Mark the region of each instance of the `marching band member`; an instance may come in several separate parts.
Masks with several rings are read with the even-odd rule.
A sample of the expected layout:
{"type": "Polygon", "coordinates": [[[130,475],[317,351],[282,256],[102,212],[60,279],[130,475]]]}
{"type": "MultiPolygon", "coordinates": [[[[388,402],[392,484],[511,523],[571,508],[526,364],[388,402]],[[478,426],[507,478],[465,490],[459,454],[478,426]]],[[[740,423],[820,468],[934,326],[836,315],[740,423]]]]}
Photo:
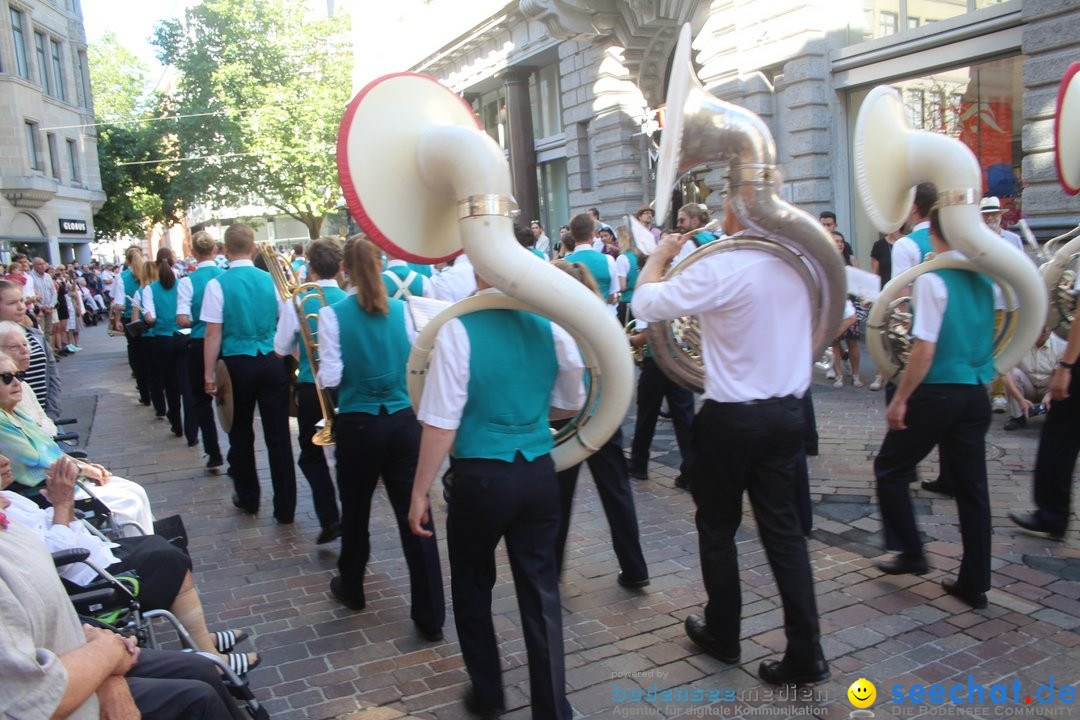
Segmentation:
{"type": "Polygon", "coordinates": [[[219,353],[224,360],[232,380],[234,409],[229,452],[235,490],[232,504],[246,513],[255,514],[259,506],[260,489],[255,463],[253,420],[256,402],[259,407],[272,478],[274,517],[280,525],[294,522],[296,487],[288,418],[288,380],[283,362],[273,352],[278,313],[278,294],[271,276],[255,268],[252,259],[256,251],[253,228],[241,222],[230,226],[225,233],[225,244],[230,266],[226,272],[207,281],[199,316],[206,325],[204,344],[204,390],[214,396],[217,390],[214,374],[219,353]]]}
{"type": "MultiPolygon", "coordinates": [[[[165,396],[164,382],[160,367],[153,361],[153,335],[152,327],[142,330],[140,347],[145,365],[150,398],[156,417],[168,417],[168,408],[165,396]]],[[[136,322],[141,319],[145,322],[143,315],[143,305],[149,303],[149,286],[158,279],[157,263],[147,261],[142,263],[136,277],[139,285],[132,299],[132,321],[136,322]]]]}
{"type": "Polygon", "coordinates": [[[455,258],[452,266],[446,268],[431,278],[433,296],[437,299],[450,302],[455,302],[471,295],[476,291],[475,273],[472,264],[466,254],[462,253],[455,258]]]}
{"type": "Polygon", "coordinates": [[[406,384],[406,364],[410,349],[411,319],[404,302],[388,297],[380,275],[378,250],[367,238],[353,237],[345,247],[345,268],[353,285],[348,296],[319,311],[319,381],[326,387],[338,387],[338,414],[335,421],[338,485],[342,506],[342,546],[338,561],[339,575],[331,580],[330,591],[344,605],[357,611],[365,608],[364,575],[370,553],[369,522],[372,496],[381,474],[396,517],[411,584],[411,617],[426,640],[441,641],[445,610],[441,571],[433,524],[428,520],[422,525],[426,534],[421,538],[409,531],[409,502],[420,443],[420,428],[410,402],[406,384]]]}
{"type": "MultiPolygon", "coordinates": [[[[670,280],[661,281],[665,265],[679,253],[686,240],[685,235],[665,235],[640,274],[632,308],[635,316],[649,323],[690,315],[699,315],[705,368],[705,402],[692,425],[694,452],[686,470],[695,504],[703,577],[708,599],[704,617],[692,615],[684,621],[688,636],[706,652],[725,663],[737,663],[740,656],[741,593],[735,535],[742,520],[742,495],[747,492],[757,520],[761,538],[781,595],[787,646],[783,661],[764,660],[758,670],[763,681],[776,684],[820,682],[831,676],[820,645],[820,632],[810,563],[795,504],[795,460],[804,439],[802,398],[810,384],[812,363],[810,299],[795,270],[780,258],[749,248],[714,254],[690,266],[670,280]]],[[[725,197],[725,233],[732,234],[742,229],[725,197]]]]}
{"type": "Polygon", "coordinates": [[[162,246],[157,253],[157,279],[141,291],[141,313],[151,328],[146,333],[151,339],[152,360],[163,385],[167,408],[166,415],[176,436],[187,435],[188,446],[193,447],[198,441],[198,425],[191,410],[193,404],[190,391],[187,362],[187,338],[179,333],[176,321],[177,291],[177,280],[173,272],[174,257],[171,249],[162,246]],[[183,401],[183,425],[181,425],[181,401],[183,401]]]}
{"type": "MultiPolygon", "coordinates": [[[[310,358],[300,335],[299,319],[294,305],[290,303],[280,314],[274,342],[276,354],[283,356],[292,355],[299,345],[299,371],[296,389],[297,416],[300,452],[298,464],[311,488],[313,501],[321,529],[315,544],[325,544],[340,536],[340,519],[334,486],[322,447],[314,444],[312,440],[318,429],[317,424],[323,417],[310,358]]],[[[335,239],[324,237],[311,242],[306,253],[308,281],[318,284],[328,306],[344,298],[345,293],[338,285],[336,278],[341,269],[342,249],[335,239]]],[[[318,291],[311,290],[298,298],[304,316],[316,314],[321,306],[318,291]]],[[[318,344],[318,323],[313,318],[308,320],[312,336],[318,344]]]]}
{"type": "MultiPolygon", "coordinates": [[[[874,463],[886,548],[898,554],[875,565],[886,574],[925,574],[928,570],[907,486],[916,466],[938,443],[943,471],[948,473],[957,502],[963,552],[957,579],[942,581],[944,590],[976,608],[986,607],[990,583],[991,527],[985,457],[985,435],[990,424],[991,410],[985,387],[994,377],[993,284],[987,277],[967,270],[940,270],[920,275],[913,284],[914,342],[905,371],[888,405],[886,416],[889,428],[874,463]]],[[[929,238],[938,256],[959,256],[942,236],[936,208],[930,212],[929,238]]]]}
{"type": "Polygon", "coordinates": [[[677,214],[676,226],[684,239],[684,243],[679,252],[673,260],[673,264],[676,264],[699,247],[717,239],[718,235],[703,228],[709,223],[710,217],[709,209],[703,204],[691,203],[681,207],[677,214]]]}
{"type": "Polygon", "coordinates": [[[387,264],[382,273],[382,278],[388,295],[394,299],[405,299],[412,296],[432,297],[432,292],[428,278],[405,261],[387,253],[387,264]]]}
{"type": "Polygon", "coordinates": [[[192,235],[192,245],[197,261],[196,270],[179,280],[177,292],[177,326],[192,328],[187,349],[189,383],[192,394],[192,409],[202,437],[203,449],[208,458],[206,468],[211,469],[224,465],[218,440],[212,397],[205,392],[203,381],[204,375],[204,342],[206,325],[199,317],[207,283],[224,272],[213,259],[216,249],[216,242],[206,231],[199,231],[192,235]]]}
{"type": "MultiPolygon", "coordinates": [[[[547,720],[569,720],[573,714],[566,696],[564,656],[556,552],[561,500],[550,453],[553,445],[548,416],[552,408],[573,412],[584,403],[583,364],[576,344],[566,331],[536,315],[512,310],[487,310],[468,314],[443,325],[437,337],[419,415],[423,431],[408,520],[413,533],[432,538],[429,491],[447,454],[451,454],[452,479],[444,482],[448,506],[447,529],[455,623],[472,688],[466,696],[466,707],[478,715],[495,715],[505,707],[500,665],[491,612],[492,590],[496,579],[495,548],[504,536],[516,587],[529,664],[532,717],[547,720]]],[[[482,278],[476,277],[480,293],[497,293],[482,278]]],[[[591,235],[592,219],[586,216],[586,243],[591,235]]]]}
{"type": "Polygon", "coordinates": [[[570,224],[570,232],[574,241],[574,251],[564,257],[566,261],[583,264],[589,270],[612,314],[617,313],[618,276],[614,258],[593,248],[592,239],[596,221],[591,214],[580,214],[572,218],[570,224]]]}
{"type": "Polygon", "coordinates": [[[140,286],[138,278],[142,271],[142,266],[145,262],[141,250],[135,246],[130,246],[125,253],[125,269],[115,277],[111,292],[114,323],[124,334],[127,342],[127,350],[129,365],[135,377],[140,403],[145,406],[151,405],[149,390],[148,367],[149,361],[144,351],[146,343],[140,336],[132,333],[126,326],[131,321],[134,297],[140,286]]]}

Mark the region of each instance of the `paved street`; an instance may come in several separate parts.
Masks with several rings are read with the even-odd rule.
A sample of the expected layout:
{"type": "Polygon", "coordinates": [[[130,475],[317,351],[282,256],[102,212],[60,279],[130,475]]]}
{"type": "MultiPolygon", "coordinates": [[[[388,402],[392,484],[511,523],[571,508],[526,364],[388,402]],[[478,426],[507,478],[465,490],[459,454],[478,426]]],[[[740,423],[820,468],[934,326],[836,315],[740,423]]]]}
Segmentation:
{"type": "MultiPolygon", "coordinates": [[[[995,415],[987,450],[994,529],[994,585],[987,610],[971,611],[939,587],[958,567],[959,535],[954,502],[918,489],[914,494],[932,570],[927,576],[885,577],[870,564],[882,548],[870,464],[885,430],[882,393],[827,386],[819,375],[814,394],[821,440],[819,457],[810,459],[816,526],[810,544],[825,650],[834,679],[793,699],[789,692],[759,685],[757,663],[784,648],[778,594],[748,511],[739,538],[744,600],[741,665],[727,666],[698,651],[683,634],[682,621],[704,603],[691,498],[672,484],[678,459],[671,424],[660,422],[650,480],[634,483],[642,539],[653,582],[643,593],[619,588],[606,521],[587,473],[579,484],[562,588],[568,686],[573,707],[583,717],[849,717],[848,686],[861,677],[877,685],[877,717],[941,714],[1070,716],[1068,690],[1080,682],[1080,539],[1076,517],[1064,543],[1029,536],[1012,527],[1007,512],[1030,509],[1030,478],[1041,419],[1022,432],[1003,432],[1004,415],[995,415]],[[916,685],[936,684],[962,684],[961,707],[920,706],[916,685]],[[669,687],[700,693],[700,700],[665,699],[669,687]],[[917,702],[893,703],[896,685],[917,702]]],[[[264,490],[263,511],[256,518],[240,514],[230,504],[231,482],[203,471],[204,458],[137,402],[121,338],[108,338],[101,326],[83,332],[84,352],[62,361],[68,412],[78,414],[89,457],[146,486],[157,515],[183,514],[210,629],[247,628],[264,662],[249,678],[274,718],[469,718],[460,701],[467,683],[451,615],[441,644],[422,641],[409,618],[407,574],[385,492],[377,491],[371,526],[373,555],[369,568],[366,611],[353,613],[332,600],[327,589],[337,549],[313,545],[318,527],[303,476],[296,524],[278,527],[271,519],[265,449],[256,443],[264,490]]],[[[525,652],[508,564],[500,554],[500,580],[495,590],[496,627],[501,639],[509,718],[530,718],[525,652]]],[[[444,528],[445,505],[437,492],[432,500],[440,534],[444,528]]],[[[936,464],[928,460],[919,470],[925,480],[936,476],[936,464]]],[[[444,539],[440,539],[448,600],[449,584],[444,539]]],[[[629,444],[632,417],[624,431],[629,444]]]]}

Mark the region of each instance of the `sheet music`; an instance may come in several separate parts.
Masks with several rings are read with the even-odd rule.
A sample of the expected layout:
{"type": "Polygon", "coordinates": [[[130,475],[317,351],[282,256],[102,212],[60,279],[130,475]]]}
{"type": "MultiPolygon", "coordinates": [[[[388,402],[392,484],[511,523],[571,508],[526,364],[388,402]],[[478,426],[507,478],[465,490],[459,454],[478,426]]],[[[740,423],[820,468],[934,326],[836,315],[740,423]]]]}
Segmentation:
{"type": "Polygon", "coordinates": [[[417,332],[421,332],[426,324],[443,310],[453,304],[452,302],[418,296],[411,296],[405,300],[417,332]]]}

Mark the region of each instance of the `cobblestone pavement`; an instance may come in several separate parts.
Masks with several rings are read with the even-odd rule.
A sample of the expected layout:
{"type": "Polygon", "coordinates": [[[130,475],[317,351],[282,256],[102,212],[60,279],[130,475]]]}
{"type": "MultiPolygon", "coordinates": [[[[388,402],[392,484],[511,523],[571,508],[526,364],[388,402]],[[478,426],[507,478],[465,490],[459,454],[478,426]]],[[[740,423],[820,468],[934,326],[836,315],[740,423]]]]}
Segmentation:
{"type": "MultiPolygon", "coordinates": [[[[871,566],[882,546],[870,464],[884,433],[882,394],[848,386],[837,391],[819,377],[814,390],[821,440],[820,457],[810,459],[816,528],[809,544],[831,681],[793,697],[790,689],[764,688],[756,678],[757,663],[783,650],[782,615],[775,587],[749,511],[738,537],[743,586],[742,664],[728,667],[700,652],[683,634],[682,620],[704,603],[691,498],[673,485],[678,457],[670,424],[660,422],[648,481],[634,483],[641,535],[653,582],[644,592],[620,589],[606,521],[591,482],[579,483],[562,592],[568,688],[574,709],[583,717],[799,717],[811,715],[841,718],[852,712],[845,690],[860,677],[877,684],[877,716],[938,714],[1067,716],[1080,674],[1080,541],[1076,521],[1063,543],[1026,535],[1008,522],[1007,511],[1030,509],[1029,487],[1040,422],[1021,432],[1003,432],[1004,415],[995,415],[987,450],[993,520],[993,584],[988,609],[973,612],[941,591],[939,582],[956,571],[960,549],[955,505],[915,487],[915,502],[932,569],[927,576],[884,576],[871,566]],[[960,707],[893,703],[894,687],[938,684],[958,684],[960,707]],[[700,700],[680,701],[649,694],[669,688],[700,693],[700,700]],[[992,685],[1008,683],[1005,698],[992,685]]],[[[256,518],[240,514],[230,505],[231,482],[203,470],[204,459],[137,402],[125,359],[125,343],[96,327],[83,332],[85,352],[62,361],[68,407],[77,410],[90,457],[145,485],[158,515],[182,513],[190,535],[196,575],[211,628],[246,627],[264,662],[249,678],[274,718],[468,718],[460,700],[468,682],[450,616],[444,643],[426,643],[416,634],[408,613],[407,576],[385,492],[377,491],[371,526],[373,552],[367,582],[368,608],[358,614],[341,607],[327,593],[337,550],[312,544],[319,528],[302,478],[296,524],[280,527],[271,520],[265,450],[257,443],[265,494],[263,510],[256,518]]],[[[530,718],[525,652],[508,564],[502,554],[494,606],[505,672],[509,718],[530,718]]],[[[435,492],[434,512],[441,534],[446,509],[435,492]]],[[[936,466],[929,460],[919,469],[923,478],[935,478],[936,466]]]]}

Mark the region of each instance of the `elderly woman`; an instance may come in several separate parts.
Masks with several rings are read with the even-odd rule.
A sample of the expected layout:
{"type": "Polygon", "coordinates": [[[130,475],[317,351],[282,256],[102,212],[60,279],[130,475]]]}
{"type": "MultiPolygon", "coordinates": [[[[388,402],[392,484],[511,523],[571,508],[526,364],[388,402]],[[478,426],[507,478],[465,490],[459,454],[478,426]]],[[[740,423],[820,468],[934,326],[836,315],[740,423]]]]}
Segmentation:
{"type": "MultiPolygon", "coordinates": [[[[65,454],[50,435],[37,426],[19,405],[22,398],[22,386],[17,377],[18,367],[9,355],[0,352],[0,451],[10,459],[15,476],[22,486],[32,488],[41,485],[45,479],[45,471],[65,454]]],[[[149,534],[153,532],[153,520],[148,499],[144,490],[140,485],[125,479],[113,476],[102,466],[94,463],[78,462],[77,466],[79,474],[97,485],[94,492],[124,527],[126,535],[149,534]]]]}
{"type": "Polygon", "coordinates": [[[7,354],[14,360],[21,376],[22,396],[18,407],[33,420],[35,424],[51,437],[57,435],[57,427],[39,402],[32,388],[26,381],[25,377],[31,363],[32,350],[27,336],[22,327],[10,321],[2,320],[0,324],[0,350],[7,354]]]}
{"type": "Polygon", "coordinates": [[[25,375],[26,380],[33,390],[39,402],[51,417],[60,417],[60,394],[61,388],[58,370],[48,342],[41,331],[32,325],[27,313],[21,286],[9,280],[0,280],[0,321],[10,321],[23,328],[31,349],[30,365],[25,375]]]}

